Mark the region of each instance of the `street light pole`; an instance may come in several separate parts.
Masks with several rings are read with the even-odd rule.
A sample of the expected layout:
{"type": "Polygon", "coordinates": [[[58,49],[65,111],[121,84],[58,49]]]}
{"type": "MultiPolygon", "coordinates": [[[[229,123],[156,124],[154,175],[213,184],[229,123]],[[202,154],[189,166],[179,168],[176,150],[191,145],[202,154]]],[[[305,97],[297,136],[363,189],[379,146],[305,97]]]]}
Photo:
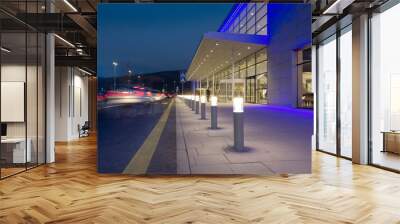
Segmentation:
{"type": "Polygon", "coordinates": [[[113,86],[113,90],[116,90],[116,74],[117,76],[116,72],[116,68],[118,65],[119,64],[115,61],[112,62],[114,63],[112,63],[114,67],[114,71],[113,86]]]}
{"type": "Polygon", "coordinates": [[[130,68],[128,71],[129,77],[128,84],[132,84],[131,83],[132,79],[131,81],[132,77],[132,71],[130,68]]]}

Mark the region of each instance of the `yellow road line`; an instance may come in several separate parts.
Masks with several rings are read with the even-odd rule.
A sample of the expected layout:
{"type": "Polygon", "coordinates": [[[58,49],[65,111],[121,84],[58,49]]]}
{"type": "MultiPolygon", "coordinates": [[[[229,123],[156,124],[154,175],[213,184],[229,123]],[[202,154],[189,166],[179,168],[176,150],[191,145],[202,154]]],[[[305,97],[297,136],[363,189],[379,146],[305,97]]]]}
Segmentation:
{"type": "Polygon", "coordinates": [[[160,118],[158,122],[144,142],[129,163],[125,168],[123,172],[125,174],[145,174],[147,170],[154,153],[156,149],[162,133],[165,127],[174,101],[171,101],[170,103],[160,118]]]}

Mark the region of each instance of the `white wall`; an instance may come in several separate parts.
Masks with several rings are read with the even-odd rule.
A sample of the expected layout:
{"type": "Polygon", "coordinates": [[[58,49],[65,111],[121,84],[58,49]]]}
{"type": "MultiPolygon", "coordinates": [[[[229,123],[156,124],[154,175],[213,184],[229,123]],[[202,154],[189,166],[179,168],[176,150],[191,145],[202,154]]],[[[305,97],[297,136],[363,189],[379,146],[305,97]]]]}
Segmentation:
{"type": "MultiPolygon", "coordinates": [[[[45,94],[44,85],[44,76],[41,66],[34,66],[30,65],[26,66],[25,63],[13,63],[4,63],[1,67],[1,82],[24,82],[26,86],[26,107],[24,102],[21,113],[26,113],[26,120],[21,122],[7,122],[7,137],[12,138],[19,138],[27,136],[30,141],[30,145],[32,158],[32,162],[36,162],[36,158],[38,158],[40,163],[44,163],[45,137],[45,130],[44,99],[45,101],[44,92],[45,94]]],[[[13,113],[11,108],[4,107],[0,109],[9,113],[13,113]]],[[[7,95],[2,95],[2,97],[8,98],[7,95]]],[[[19,94],[25,94],[23,92],[19,94]]]]}
{"type": "MultiPolygon", "coordinates": [[[[31,80],[30,74],[36,74],[36,66],[25,66],[25,64],[5,64],[1,66],[1,81],[7,82],[11,81],[12,82],[22,82],[26,83],[26,71],[28,75],[29,86],[36,85],[36,80],[31,80]]],[[[27,117],[29,123],[27,128],[30,129],[31,127],[36,130],[36,113],[32,113],[31,111],[33,107],[36,108],[36,88],[27,88],[27,106],[32,108],[27,108],[28,112],[27,117]],[[30,123],[34,120],[34,124],[30,123]],[[30,103],[34,102],[34,104],[30,103]]],[[[25,122],[8,122],[7,129],[7,133],[9,137],[25,137],[25,122]]],[[[1,110],[7,110],[7,108],[1,108],[1,110]]],[[[30,133],[28,129],[28,137],[30,133]]]]}
{"type": "Polygon", "coordinates": [[[75,68],[69,67],[56,67],[56,76],[55,107],[55,120],[56,125],[55,138],[56,141],[70,141],[79,137],[78,129],[78,125],[83,125],[88,119],[88,77],[75,68]]]}
{"type": "Polygon", "coordinates": [[[293,107],[297,107],[297,79],[296,58],[296,54],[295,50],[303,48],[311,44],[311,10],[309,4],[278,4],[270,3],[268,6],[268,22],[267,27],[270,40],[267,48],[268,58],[268,92],[270,104],[288,106],[293,107]]]}

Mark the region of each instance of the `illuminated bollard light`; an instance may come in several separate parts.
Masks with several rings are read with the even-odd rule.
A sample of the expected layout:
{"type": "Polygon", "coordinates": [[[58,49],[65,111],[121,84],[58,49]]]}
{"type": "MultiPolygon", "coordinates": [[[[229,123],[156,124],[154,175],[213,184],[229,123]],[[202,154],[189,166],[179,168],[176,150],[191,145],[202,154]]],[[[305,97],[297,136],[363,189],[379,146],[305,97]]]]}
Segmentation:
{"type": "Polygon", "coordinates": [[[211,96],[211,129],[216,129],[218,128],[217,121],[217,104],[218,98],[215,96],[211,96]]]}
{"type": "Polygon", "coordinates": [[[201,102],[201,109],[200,107],[201,111],[201,120],[205,120],[206,118],[206,96],[201,96],[200,100],[201,102]]]}
{"type": "Polygon", "coordinates": [[[199,114],[199,107],[200,105],[199,106],[200,102],[199,103],[200,99],[199,100],[200,97],[196,95],[195,98],[195,113],[198,114],[199,114]]]}
{"type": "Polygon", "coordinates": [[[243,121],[244,117],[243,108],[243,98],[239,97],[237,97],[233,99],[233,112],[234,132],[234,149],[239,152],[244,151],[244,126],[243,121]]]}
{"type": "Polygon", "coordinates": [[[191,97],[191,103],[190,101],[191,106],[191,110],[194,111],[195,109],[195,97],[193,94],[191,97]]]}

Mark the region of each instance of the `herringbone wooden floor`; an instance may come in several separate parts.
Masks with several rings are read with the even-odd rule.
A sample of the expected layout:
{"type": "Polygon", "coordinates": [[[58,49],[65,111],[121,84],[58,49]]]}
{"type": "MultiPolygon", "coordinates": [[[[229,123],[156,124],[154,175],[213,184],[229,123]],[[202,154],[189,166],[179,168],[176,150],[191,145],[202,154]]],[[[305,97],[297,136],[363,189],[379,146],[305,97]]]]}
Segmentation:
{"type": "Polygon", "coordinates": [[[400,175],[368,166],[353,165],[348,161],[317,152],[313,153],[313,174],[309,175],[277,176],[269,177],[241,176],[152,177],[137,177],[118,175],[100,175],[96,173],[96,141],[93,136],[80,141],[57,145],[57,163],[37,168],[16,176],[0,181],[0,223],[211,223],[375,223],[400,223],[400,175]]]}

